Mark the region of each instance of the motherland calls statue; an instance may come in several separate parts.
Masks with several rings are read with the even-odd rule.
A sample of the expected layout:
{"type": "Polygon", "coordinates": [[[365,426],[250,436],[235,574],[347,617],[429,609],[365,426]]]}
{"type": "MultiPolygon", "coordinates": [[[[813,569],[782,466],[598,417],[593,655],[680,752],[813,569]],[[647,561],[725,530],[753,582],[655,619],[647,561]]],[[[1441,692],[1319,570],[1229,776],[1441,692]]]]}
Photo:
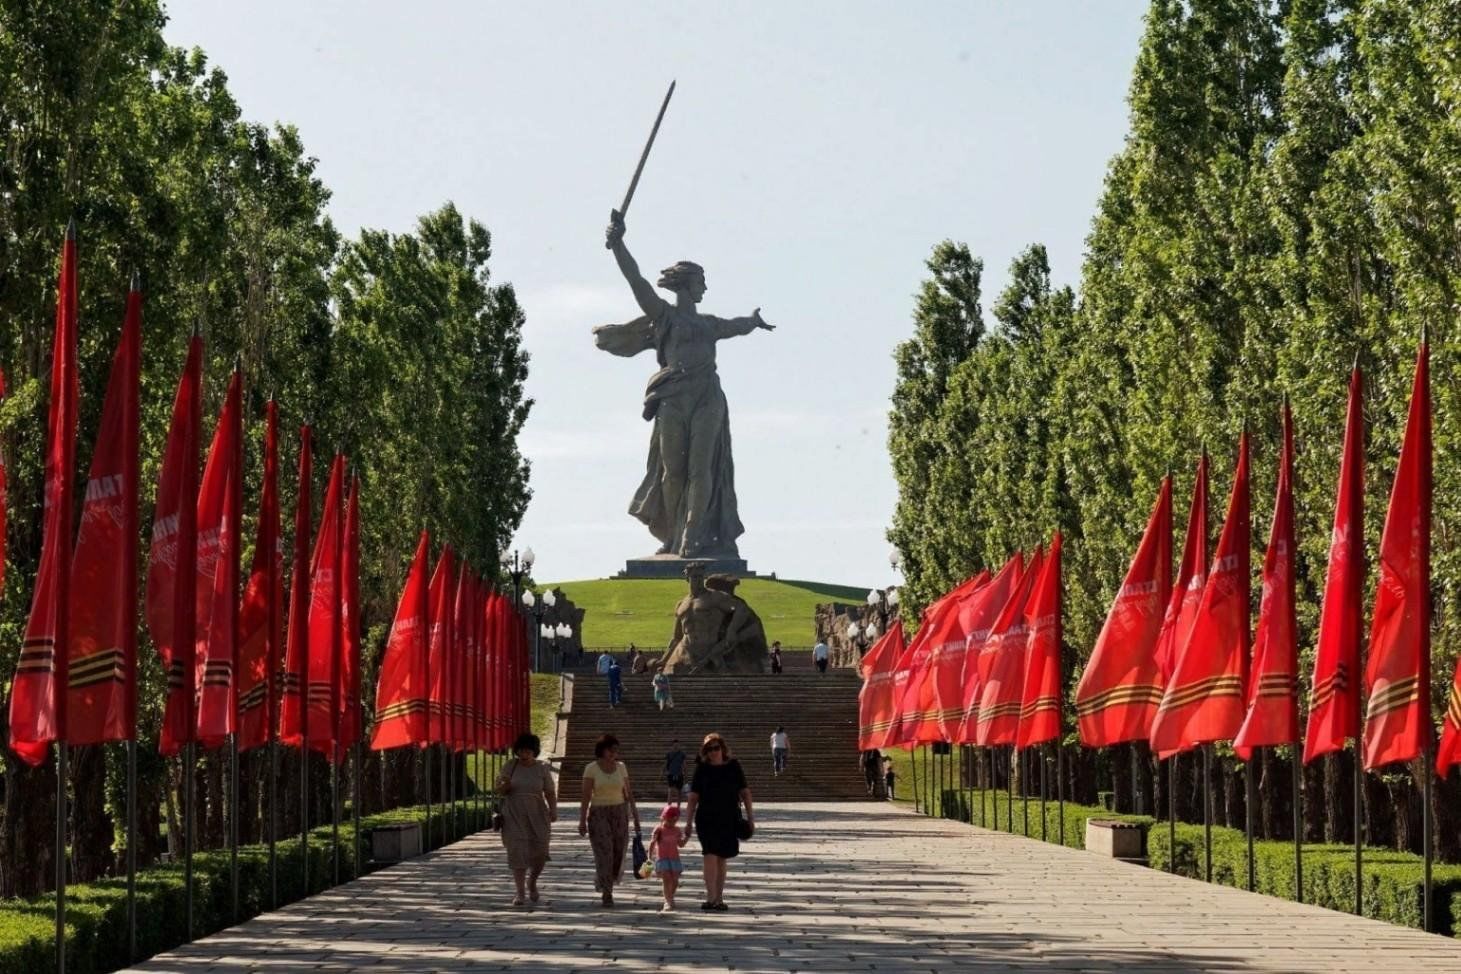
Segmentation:
{"type": "Polygon", "coordinates": [[[625,224],[618,211],[613,211],[607,233],[608,244],[644,315],[628,323],[594,328],[596,346],[618,356],[632,356],[653,348],[660,368],[647,383],[643,417],[653,422],[646,474],[628,509],[661,542],[657,554],[694,558],[738,559],[737,539],[744,530],[738,515],[727,404],[715,367],[715,342],[773,326],[761,319],[759,307],[750,316],[726,319],[700,313],[696,307],[706,292],[704,271],[698,264],[683,260],[663,270],[657,284],[675,295],[673,304],[659,296],[644,277],[624,244],[625,224]]]}
{"type": "Polygon", "coordinates": [[[759,618],[744,600],[733,594],[739,580],[731,576],[719,575],[706,576],[704,564],[692,563],[684,569],[691,591],[676,607],[675,629],[661,669],[668,673],[685,675],[709,672],[740,673],[761,673],[765,671],[768,648],[764,628],[759,618]]]}

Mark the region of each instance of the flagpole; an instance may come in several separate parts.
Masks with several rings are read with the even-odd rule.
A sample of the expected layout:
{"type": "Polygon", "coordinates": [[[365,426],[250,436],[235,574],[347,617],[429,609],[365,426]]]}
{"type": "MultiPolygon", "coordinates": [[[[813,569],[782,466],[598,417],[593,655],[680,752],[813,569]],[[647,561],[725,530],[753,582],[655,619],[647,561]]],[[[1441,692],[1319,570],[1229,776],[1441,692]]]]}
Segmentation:
{"type": "Polygon", "coordinates": [[[985,797],[989,787],[989,778],[987,771],[986,755],[983,750],[976,747],[973,751],[977,772],[975,777],[976,781],[976,790],[979,796],[979,823],[982,828],[988,825],[985,797]]]}
{"type": "Polygon", "coordinates": [[[134,736],[126,742],[127,834],[127,902],[128,934],[128,962],[132,963],[137,959],[136,891],[137,790],[137,742],[134,736]]]}
{"type": "Polygon", "coordinates": [[[1202,767],[1203,778],[1204,828],[1204,836],[1205,858],[1204,869],[1206,882],[1212,883],[1212,849],[1211,838],[1212,816],[1211,793],[1211,744],[1202,745],[1203,762],[1202,767]]]}
{"type": "Polygon", "coordinates": [[[1431,806],[1432,794],[1432,745],[1428,742],[1423,751],[1423,796],[1422,839],[1424,847],[1424,895],[1423,930],[1428,933],[1434,931],[1432,898],[1433,888],[1432,874],[1433,866],[1433,819],[1431,806]]]}
{"type": "Polygon", "coordinates": [[[278,768],[277,741],[274,737],[276,732],[272,715],[266,715],[266,719],[270,721],[270,733],[271,739],[268,743],[268,760],[269,774],[268,797],[268,822],[269,834],[268,838],[270,886],[271,891],[270,908],[275,909],[279,904],[277,869],[277,805],[278,793],[277,786],[278,768]]]}
{"type": "MultiPolygon", "coordinates": [[[[186,929],[184,942],[191,942],[193,938],[194,900],[193,876],[194,818],[194,756],[193,743],[190,739],[183,746],[183,775],[184,797],[183,801],[185,896],[185,915],[186,929]]],[[[190,728],[196,723],[190,718],[190,728]]]]}
{"type": "MultiPolygon", "coordinates": [[[[361,873],[360,806],[361,802],[362,742],[358,740],[353,744],[354,770],[352,778],[352,819],[353,839],[352,843],[354,852],[352,871],[352,878],[359,878],[361,873]]],[[[363,731],[363,723],[356,726],[363,731]]]]}
{"type": "Polygon", "coordinates": [[[1021,789],[1024,835],[1029,838],[1029,783],[1030,755],[1027,749],[1019,752],[1021,764],[1021,789]]]}
{"type": "Polygon", "coordinates": [[[338,742],[331,742],[330,778],[332,817],[332,837],[333,881],[336,886],[340,883],[339,813],[338,764],[339,766],[338,742]]]}
{"type": "Polygon", "coordinates": [[[1058,806],[1059,841],[1061,845],[1065,846],[1064,789],[1063,756],[1063,740],[1058,737],[1055,744],[1056,758],[1056,774],[1057,778],[1056,787],[1058,806]]]}
{"type": "MultiPolygon", "coordinates": [[[[432,746],[428,743],[422,750],[424,769],[423,779],[425,784],[426,802],[426,832],[423,852],[430,851],[431,847],[433,806],[432,795],[432,764],[431,760],[432,746]]],[[[428,706],[428,721],[429,719],[429,704],[428,706]]]]}
{"type": "MultiPolygon", "coordinates": [[[[55,912],[57,969],[60,974],[66,974],[66,941],[65,928],[66,906],[66,877],[67,802],[66,783],[68,751],[64,738],[57,741],[57,774],[55,833],[55,876],[56,898],[55,912]]],[[[59,687],[56,694],[58,699],[67,692],[65,687],[59,687]]],[[[66,651],[57,643],[57,654],[58,658],[66,651]]]]}
{"type": "MultiPolygon", "coordinates": [[[[300,793],[301,852],[303,885],[300,897],[308,897],[310,893],[308,839],[309,831],[309,776],[308,772],[309,754],[307,723],[308,708],[307,681],[301,685],[301,700],[300,793]]],[[[301,669],[308,674],[307,658],[301,669]]]]}
{"type": "Polygon", "coordinates": [[[1303,904],[1302,846],[1303,838],[1303,812],[1302,765],[1299,745],[1296,741],[1293,746],[1293,798],[1293,819],[1295,866],[1295,902],[1303,904]]]}
{"type": "Polygon", "coordinates": [[[1178,756],[1174,754],[1166,760],[1167,777],[1169,836],[1169,873],[1175,874],[1176,852],[1175,821],[1175,764],[1178,756]]]}
{"type": "Polygon", "coordinates": [[[230,834],[229,838],[231,885],[231,919],[234,924],[238,923],[239,912],[238,839],[239,827],[239,754],[236,730],[230,737],[230,761],[229,816],[230,834]]]}
{"type": "Polygon", "coordinates": [[[1141,802],[1138,745],[1137,741],[1133,741],[1128,744],[1129,748],[1131,771],[1132,811],[1138,815],[1142,813],[1143,802],[1141,802]]]}
{"type": "Polygon", "coordinates": [[[1356,915],[1363,915],[1363,875],[1362,852],[1363,791],[1362,778],[1365,772],[1362,765],[1361,746],[1361,737],[1357,729],[1355,740],[1354,775],[1354,810],[1355,888],[1355,906],[1354,911],[1356,915]]]}
{"type": "Polygon", "coordinates": [[[1256,875],[1254,849],[1254,825],[1253,806],[1255,795],[1254,767],[1252,757],[1256,757],[1259,751],[1255,749],[1249,760],[1245,762],[1245,825],[1247,836],[1247,872],[1248,890],[1251,892],[1256,890],[1256,875]]]}
{"type": "Polygon", "coordinates": [[[1007,824],[1009,833],[1013,836],[1013,806],[1014,784],[1014,748],[1011,744],[1006,754],[1006,764],[1007,816],[1007,824]]]}

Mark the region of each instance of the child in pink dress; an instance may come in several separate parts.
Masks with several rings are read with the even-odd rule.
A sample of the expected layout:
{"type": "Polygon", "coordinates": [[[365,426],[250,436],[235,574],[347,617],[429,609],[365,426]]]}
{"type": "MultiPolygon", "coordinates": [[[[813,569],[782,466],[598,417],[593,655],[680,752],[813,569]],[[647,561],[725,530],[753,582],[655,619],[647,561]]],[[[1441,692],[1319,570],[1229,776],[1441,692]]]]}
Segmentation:
{"type": "Polygon", "coordinates": [[[655,872],[662,880],[664,899],[660,912],[670,912],[674,910],[674,897],[683,868],[680,858],[680,848],[687,842],[687,838],[676,823],[679,816],[679,807],[674,804],[666,804],[660,814],[660,823],[652,833],[650,855],[654,863],[655,872]]]}

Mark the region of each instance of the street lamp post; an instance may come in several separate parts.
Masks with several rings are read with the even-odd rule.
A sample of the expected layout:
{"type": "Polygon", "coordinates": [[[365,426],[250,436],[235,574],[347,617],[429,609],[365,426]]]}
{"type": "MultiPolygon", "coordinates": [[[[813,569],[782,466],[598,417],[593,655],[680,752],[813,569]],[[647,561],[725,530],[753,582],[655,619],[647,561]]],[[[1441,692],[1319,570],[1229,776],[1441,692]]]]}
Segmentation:
{"type": "Polygon", "coordinates": [[[561,621],[555,626],[554,653],[555,671],[562,673],[564,655],[566,647],[559,647],[559,640],[569,640],[573,634],[573,629],[571,625],[561,621]]]}
{"type": "Polygon", "coordinates": [[[534,551],[529,547],[519,553],[515,548],[510,555],[504,553],[501,558],[501,565],[505,572],[511,577],[513,585],[513,601],[516,606],[521,596],[521,583],[524,576],[530,572],[535,561],[534,551]]]}
{"type": "Polygon", "coordinates": [[[541,672],[541,640],[545,629],[552,628],[543,624],[543,619],[548,609],[556,604],[556,596],[551,589],[544,590],[540,597],[536,596],[530,588],[522,593],[521,600],[523,604],[529,611],[535,623],[534,637],[533,672],[541,672]]]}

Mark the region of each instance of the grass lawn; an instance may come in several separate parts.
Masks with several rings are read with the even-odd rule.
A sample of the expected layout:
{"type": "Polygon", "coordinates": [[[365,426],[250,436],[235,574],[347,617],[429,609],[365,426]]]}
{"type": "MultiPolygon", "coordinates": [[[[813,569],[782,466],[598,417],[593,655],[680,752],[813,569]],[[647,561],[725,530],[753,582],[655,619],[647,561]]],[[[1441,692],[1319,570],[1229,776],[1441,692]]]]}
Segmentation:
{"type": "MultiPolygon", "coordinates": [[[[585,647],[625,647],[631,642],[645,649],[662,649],[668,644],[673,632],[675,607],[688,591],[686,581],[675,579],[603,579],[556,583],[577,606],[586,610],[583,637],[585,647]]],[[[736,591],[756,612],[766,627],[768,642],[780,640],[784,648],[809,648],[814,642],[813,616],[816,604],[834,601],[859,605],[864,604],[869,587],[843,586],[815,582],[753,578],[742,580],[736,591]]]]}

